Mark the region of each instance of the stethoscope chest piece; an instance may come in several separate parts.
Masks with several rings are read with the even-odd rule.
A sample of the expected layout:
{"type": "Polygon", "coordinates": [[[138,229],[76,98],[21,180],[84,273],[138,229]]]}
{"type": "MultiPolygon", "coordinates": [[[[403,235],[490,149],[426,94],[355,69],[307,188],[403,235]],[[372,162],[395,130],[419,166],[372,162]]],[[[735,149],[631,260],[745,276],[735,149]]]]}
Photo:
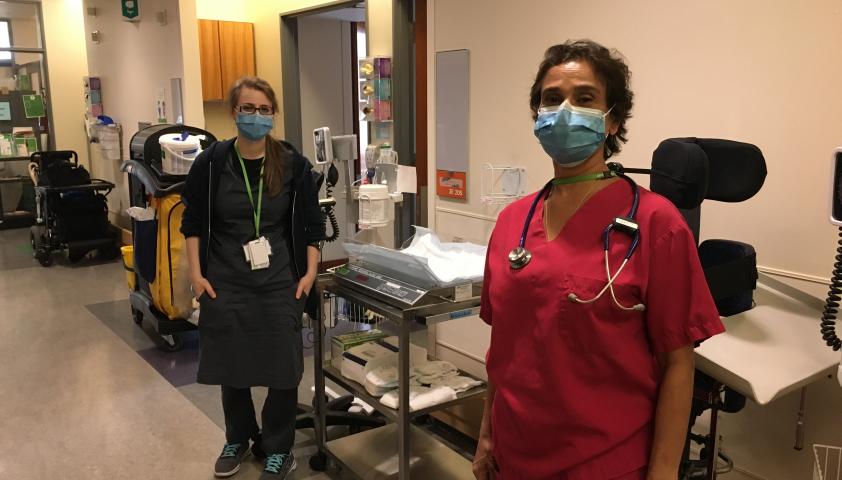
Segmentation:
{"type": "Polygon", "coordinates": [[[511,269],[518,270],[526,266],[532,259],[532,255],[530,251],[523,247],[518,246],[509,253],[508,257],[511,269]]]}

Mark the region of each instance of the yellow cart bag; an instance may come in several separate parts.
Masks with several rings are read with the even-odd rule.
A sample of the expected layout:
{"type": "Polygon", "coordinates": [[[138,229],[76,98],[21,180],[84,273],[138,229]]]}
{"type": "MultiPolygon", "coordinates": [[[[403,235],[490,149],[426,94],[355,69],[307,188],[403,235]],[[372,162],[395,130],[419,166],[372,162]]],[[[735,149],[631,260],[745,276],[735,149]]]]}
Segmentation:
{"type": "Polygon", "coordinates": [[[190,291],[189,271],[185,237],[180,233],[180,228],[184,205],[179,194],[174,194],[158,199],[157,214],[158,219],[156,273],[155,281],[150,285],[153,301],[156,308],[171,320],[188,318],[192,310],[192,295],[190,291]]]}

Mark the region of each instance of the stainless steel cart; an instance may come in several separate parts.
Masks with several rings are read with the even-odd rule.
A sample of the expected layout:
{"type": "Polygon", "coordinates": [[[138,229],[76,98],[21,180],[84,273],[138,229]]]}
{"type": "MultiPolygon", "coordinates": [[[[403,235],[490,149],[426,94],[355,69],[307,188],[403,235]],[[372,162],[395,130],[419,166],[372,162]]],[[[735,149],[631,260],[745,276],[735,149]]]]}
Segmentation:
{"type": "Polygon", "coordinates": [[[325,319],[337,314],[333,308],[326,308],[314,330],[315,387],[317,392],[324,391],[325,379],[330,379],[373,407],[391,422],[385,426],[329,441],[324,427],[326,406],[324,395],[316,395],[317,426],[316,430],[318,453],[310,460],[314,469],[323,469],[328,457],[344,469],[360,479],[396,478],[402,480],[411,478],[432,479],[459,479],[472,478],[471,462],[422,429],[410,423],[412,419],[483,395],[486,390],[484,386],[459,394],[457,399],[422,410],[410,411],[409,404],[410,354],[410,333],[438,323],[467,317],[478,313],[480,301],[481,284],[475,282],[431,291],[420,290],[411,300],[402,301],[398,287],[413,288],[393,279],[373,290],[368,276],[356,271],[344,276],[334,273],[320,276],[315,293],[322,296],[329,307],[334,299],[339,298],[357,307],[380,315],[395,328],[399,339],[399,407],[397,411],[380,404],[379,399],[369,395],[363,386],[345,377],[325,359],[325,319]],[[359,277],[366,281],[348,281],[352,277],[359,277]],[[459,301],[453,299],[457,288],[459,301]]]}

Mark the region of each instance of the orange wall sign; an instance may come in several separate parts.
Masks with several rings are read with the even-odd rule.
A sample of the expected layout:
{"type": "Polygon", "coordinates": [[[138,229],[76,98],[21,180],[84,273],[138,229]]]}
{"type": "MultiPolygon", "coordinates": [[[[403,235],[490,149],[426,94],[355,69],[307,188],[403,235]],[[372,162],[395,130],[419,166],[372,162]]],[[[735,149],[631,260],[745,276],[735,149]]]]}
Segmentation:
{"type": "Polygon", "coordinates": [[[451,171],[441,170],[437,170],[436,183],[436,191],[438,196],[463,200],[467,198],[467,191],[466,172],[451,171]]]}

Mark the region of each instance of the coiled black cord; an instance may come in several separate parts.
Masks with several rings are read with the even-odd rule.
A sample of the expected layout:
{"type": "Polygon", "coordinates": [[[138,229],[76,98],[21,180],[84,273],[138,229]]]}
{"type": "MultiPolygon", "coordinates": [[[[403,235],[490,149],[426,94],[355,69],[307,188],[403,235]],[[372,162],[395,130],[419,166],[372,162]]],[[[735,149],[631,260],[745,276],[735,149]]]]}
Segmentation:
{"type": "Polygon", "coordinates": [[[328,207],[324,213],[330,223],[331,229],[331,235],[326,238],[325,242],[329,243],[333,242],[339,238],[340,232],[339,225],[332,207],[328,207]]]}
{"type": "Polygon", "coordinates": [[[836,351],[842,349],[842,340],[836,335],[836,319],[842,297],[842,228],[840,228],[839,241],[839,245],[836,251],[835,263],[828,294],[821,322],[821,330],[822,336],[827,345],[831,347],[836,351]]]}
{"type": "MultiPolygon", "coordinates": [[[[339,225],[332,206],[330,206],[323,209],[324,214],[330,223],[332,232],[330,236],[325,239],[325,242],[330,243],[337,240],[340,235],[339,225]]],[[[339,174],[338,170],[332,162],[328,170],[325,188],[326,197],[329,198],[333,197],[332,191],[338,180],[339,174]]]]}

